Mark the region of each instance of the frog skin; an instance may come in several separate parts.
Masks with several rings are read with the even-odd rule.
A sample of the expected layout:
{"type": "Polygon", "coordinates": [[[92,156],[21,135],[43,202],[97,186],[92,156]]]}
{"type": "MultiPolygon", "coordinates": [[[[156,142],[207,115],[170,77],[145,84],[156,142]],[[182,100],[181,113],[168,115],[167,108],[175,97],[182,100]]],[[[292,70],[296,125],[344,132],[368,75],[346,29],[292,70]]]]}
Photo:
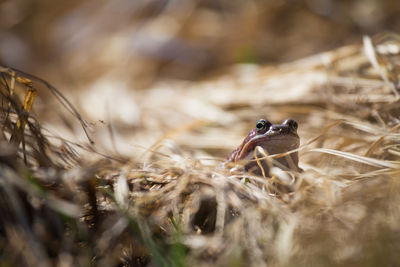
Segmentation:
{"type": "MultiPolygon", "coordinates": [[[[227,163],[243,161],[245,162],[245,170],[258,175],[262,175],[262,171],[254,159],[254,152],[257,146],[262,147],[267,153],[269,155],[277,154],[287,152],[298,148],[300,143],[300,139],[297,133],[298,123],[292,119],[287,119],[280,125],[273,125],[268,120],[260,119],[257,123],[255,128],[251,130],[242,143],[234,150],[230,153],[226,159],[227,163]]],[[[283,167],[289,169],[297,171],[302,171],[298,166],[298,152],[296,151],[284,157],[276,158],[275,161],[279,162],[283,167]]],[[[260,161],[263,167],[265,175],[269,175],[269,167],[265,160],[261,159],[260,161]]],[[[258,153],[256,157],[263,158],[262,154],[258,153]]]]}

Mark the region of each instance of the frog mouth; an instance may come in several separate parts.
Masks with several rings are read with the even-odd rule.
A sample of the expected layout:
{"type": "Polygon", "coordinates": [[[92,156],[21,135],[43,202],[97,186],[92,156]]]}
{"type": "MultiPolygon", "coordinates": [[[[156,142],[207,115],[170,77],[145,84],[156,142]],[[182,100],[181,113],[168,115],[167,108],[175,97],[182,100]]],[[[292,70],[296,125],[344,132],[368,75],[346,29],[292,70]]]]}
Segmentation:
{"type": "Polygon", "coordinates": [[[270,155],[282,153],[298,148],[300,142],[298,136],[294,134],[281,134],[275,135],[270,136],[262,135],[255,137],[244,146],[241,152],[237,158],[242,159],[249,157],[253,157],[254,149],[258,146],[262,147],[270,155]]]}

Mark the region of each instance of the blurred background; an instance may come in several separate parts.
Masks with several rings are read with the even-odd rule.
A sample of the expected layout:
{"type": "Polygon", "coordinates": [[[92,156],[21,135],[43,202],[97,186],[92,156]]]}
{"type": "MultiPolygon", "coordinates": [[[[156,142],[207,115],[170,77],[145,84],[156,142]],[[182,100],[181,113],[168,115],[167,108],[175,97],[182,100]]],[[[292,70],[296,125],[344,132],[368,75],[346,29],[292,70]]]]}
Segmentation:
{"type": "MultiPolygon", "coordinates": [[[[311,85],[294,78],[278,78],[270,85],[256,80],[245,89],[241,80],[250,80],[258,66],[272,66],[272,71],[279,63],[288,62],[346,45],[361,44],[362,36],[392,31],[397,32],[400,28],[400,6],[397,0],[355,0],[351,1],[321,0],[266,0],[262,1],[214,0],[148,0],[144,1],[120,0],[53,1],[45,0],[0,0],[0,64],[18,69],[45,79],[61,91],[93,126],[98,140],[109,140],[107,151],[116,150],[123,154],[130,154],[132,150],[126,143],[147,147],[168,136],[182,145],[207,144],[197,148],[212,148],[223,156],[238,143],[258,119],[266,115],[275,123],[283,121],[286,117],[298,114],[298,110],[287,113],[272,106],[273,97],[284,103],[304,99],[311,85]],[[217,126],[218,131],[192,132],[198,142],[186,141],[182,135],[180,140],[170,137],[170,131],[187,132],[205,125],[198,121],[217,126]],[[219,79],[219,83],[200,86],[201,81],[219,79]],[[266,87],[256,96],[251,90],[262,86],[266,87]],[[232,133],[235,124],[234,142],[228,135],[232,133]],[[211,136],[205,141],[199,142],[207,133],[211,136]],[[115,133],[110,132],[110,124],[114,127],[115,133]],[[243,121],[248,123],[243,126],[237,126],[243,121]],[[116,145],[111,142],[113,138],[118,141],[116,145]],[[225,131],[228,125],[232,131],[225,131]],[[244,106],[248,109],[235,109],[244,106]]],[[[71,136],[71,130],[62,131],[59,121],[71,128],[79,129],[79,124],[72,126],[67,114],[55,115],[60,109],[54,98],[46,97],[46,90],[38,90],[38,96],[33,109],[48,125],[56,135],[68,137],[73,140],[85,140],[80,129],[79,135],[71,136]]]]}
{"type": "Polygon", "coordinates": [[[371,35],[385,31],[398,31],[400,27],[400,6],[397,0],[269,0],[260,1],[218,0],[150,0],[146,1],[116,0],[57,1],[41,0],[0,0],[0,64],[12,67],[46,78],[59,86],[67,84],[69,89],[77,88],[107,75],[116,75],[132,88],[141,89],[149,87],[160,78],[191,80],[197,80],[214,74],[235,63],[259,63],[264,64],[286,62],[348,44],[359,43],[363,34],[371,35]]]}

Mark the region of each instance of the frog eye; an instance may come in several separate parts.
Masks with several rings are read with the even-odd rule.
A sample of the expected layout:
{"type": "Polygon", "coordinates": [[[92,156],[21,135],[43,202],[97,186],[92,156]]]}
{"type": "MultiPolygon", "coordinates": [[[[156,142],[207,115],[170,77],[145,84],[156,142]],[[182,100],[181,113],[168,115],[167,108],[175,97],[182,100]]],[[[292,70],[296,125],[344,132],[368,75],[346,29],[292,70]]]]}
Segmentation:
{"type": "Polygon", "coordinates": [[[286,119],[288,120],[285,120],[283,124],[288,125],[291,129],[296,130],[297,130],[298,126],[298,124],[295,120],[291,119],[286,119]]]}
{"type": "Polygon", "coordinates": [[[257,122],[256,126],[256,129],[259,133],[264,131],[264,132],[269,129],[272,124],[268,121],[263,119],[261,119],[257,122]]]}

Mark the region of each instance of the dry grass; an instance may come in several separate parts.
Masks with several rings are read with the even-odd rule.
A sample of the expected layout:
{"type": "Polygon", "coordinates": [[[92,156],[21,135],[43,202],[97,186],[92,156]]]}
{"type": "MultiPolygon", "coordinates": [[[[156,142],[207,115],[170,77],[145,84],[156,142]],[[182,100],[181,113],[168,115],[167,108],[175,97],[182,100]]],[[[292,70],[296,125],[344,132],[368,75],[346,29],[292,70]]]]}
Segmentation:
{"type": "Polygon", "coordinates": [[[151,263],[158,266],[266,266],[395,266],[399,265],[400,235],[400,181],[400,111],[398,93],[399,44],[397,35],[382,35],[372,41],[366,37],[363,45],[347,47],[295,62],[273,67],[254,67],[244,66],[233,69],[227,74],[202,83],[160,85],[169,96],[157,98],[158,87],[142,92],[143,120],[149,122],[128,135],[140,140],[148,135],[153,138],[153,146],[133,146],[134,155],[129,157],[113,152],[124,137],[115,135],[116,125],[109,124],[105,130],[111,135],[111,149],[102,143],[101,136],[90,128],[78,112],[54,87],[39,79],[12,69],[1,68],[1,114],[2,130],[0,162],[1,191],[0,198],[0,261],[5,265],[46,266],[111,265],[141,266],[151,263]],[[224,156],[235,147],[260,117],[266,117],[276,123],[290,116],[300,122],[300,165],[305,172],[296,174],[275,169],[271,178],[257,177],[241,172],[232,173],[219,167],[224,156]],[[66,140],[65,136],[50,134],[50,130],[42,126],[41,115],[30,110],[29,105],[40,101],[40,90],[50,92],[64,108],[52,109],[65,119],[60,124],[73,133],[73,123],[81,124],[87,133],[87,141],[66,140]]]}

